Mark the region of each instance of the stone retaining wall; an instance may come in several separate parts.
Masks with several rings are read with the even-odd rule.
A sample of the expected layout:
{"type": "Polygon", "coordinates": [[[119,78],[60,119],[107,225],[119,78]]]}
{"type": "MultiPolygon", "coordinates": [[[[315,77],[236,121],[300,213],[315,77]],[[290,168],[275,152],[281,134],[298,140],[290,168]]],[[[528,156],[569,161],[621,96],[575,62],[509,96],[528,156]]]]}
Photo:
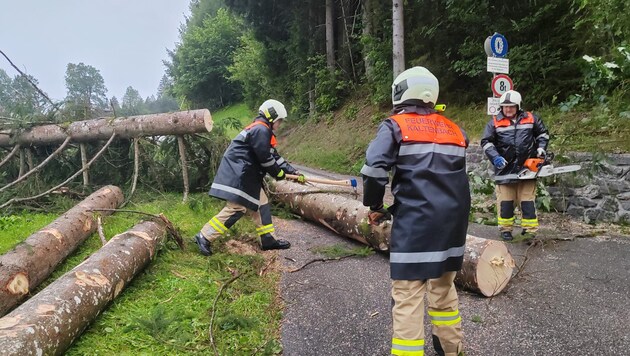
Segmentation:
{"type": "MultiPolygon", "coordinates": [[[[553,210],[565,213],[589,223],[599,221],[621,223],[630,223],[630,154],[613,154],[603,155],[587,153],[571,153],[564,156],[556,155],[553,164],[557,166],[579,164],[583,167],[580,171],[552,176],[541,179],[551,198],[551,206],[553,210]]],[[[484,179],[491,179],[492,172],[490,163],[483,153],[480,145],[471,145],[468,150],[467,161],[469,173],[480,176],[484,179]]]]}

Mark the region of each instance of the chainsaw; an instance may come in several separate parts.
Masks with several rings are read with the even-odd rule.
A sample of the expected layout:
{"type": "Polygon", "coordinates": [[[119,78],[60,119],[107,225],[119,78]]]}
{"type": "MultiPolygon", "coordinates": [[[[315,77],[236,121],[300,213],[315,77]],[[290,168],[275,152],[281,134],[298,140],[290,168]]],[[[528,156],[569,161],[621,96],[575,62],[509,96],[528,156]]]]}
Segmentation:
{"type": "Polygon", "coordinates": [[[554,167],[551,162],[554,156],[552,153],[542,158],[530,158],[525,161],[524,167],[517,175],[519,179],[534,179],[540,177],[544,177],[556,174],[571,172],[582,169],[580,165],[573,165],[557,167],[554,167]]]}

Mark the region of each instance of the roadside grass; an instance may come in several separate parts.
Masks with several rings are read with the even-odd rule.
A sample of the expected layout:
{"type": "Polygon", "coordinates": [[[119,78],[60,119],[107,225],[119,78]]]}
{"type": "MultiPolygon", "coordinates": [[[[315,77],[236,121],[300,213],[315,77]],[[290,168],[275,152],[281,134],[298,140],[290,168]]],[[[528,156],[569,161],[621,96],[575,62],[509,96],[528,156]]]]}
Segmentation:
{"type": "Polygon", "coordinates": [[[255,115],[255,110],[251,109],[244,103],[240,103],[222,109],[212,113],[212,118],[215,123],[219,124],[231,118],[238,120],[241,125],[226,125],[226,136],[231,139],[235,137],[243,128],[251,122],[255,115]]]}
{"type": "MultiPolygon", "coordinates": [[[[141,193],[125,209],[157,214],[161,212],[170,219],[179,230],[187,245],[186,251],[182,251],[170,240],[163,245],[156,257],[146,269],[139,274],[91,325],[65,354],[70,355],[130,355],[135,354],[156,355],[191,354],[206,355],[215,353],[208,337],[212,308],[219,289],[237,273],[241,276],[225,288],[216,303],[213,334],[218,353],[222,355],[273,355],[282,352],[278,341],[282,307],[278,301],[276,286],[280,276],[272,269],[266,269],[270,264],[260,252],[253,255],[231,253],[223,244],[230,238],[247,244],[255,241],[254,224],[247,218],[242,219],[230,230],[229,234],[212,245],[216,253],[208,258],[199,254],[191,238],[209,218],[223,207],[224,202],[201,194],[192,194],[187,203],[181,203],[181,194],[170,193],[161,195],[141,193]]],[[[58,267],[54,273],[36,292],[79,264],[102,246],[99,237],[93,233],[81,247],[58,267]]],[[[104,233],[108,239],[127,230],[146,217],[136,214],[120,212],[103,218],[104,233]]],[[[57,216],[24,213],[20,217],[23,221],[13,240],[19,242],[57,216]]]]}
{"type": "Polygon", "coordinates": [[[372,107],[366,106],[361,107],[350,104],[340,111],[333,117],[325,118],[321,121],[311,120],[306,122],[292,123],[281,129],[279,136],[280,153],[291,162],[301,163],[314,168],[318,168],[346,174],[358,175],[364,160],[365,150],[375,134],[381,119],[386,117],[386,113],[374,113],[370,111],[372,107]],[[373,124],[372,120],[380,120],[373,124]]]}
{"type": "Polygon", "coordinates": [[[0,254],[4,254],[10,250],[16,245],[24,240],[32,234],[50,223],[56,219],[58,215],[50,213],[26,213],[18,215],[12,215],[0,216],[0,234],[3,238],[0,238],[0,254]]]}

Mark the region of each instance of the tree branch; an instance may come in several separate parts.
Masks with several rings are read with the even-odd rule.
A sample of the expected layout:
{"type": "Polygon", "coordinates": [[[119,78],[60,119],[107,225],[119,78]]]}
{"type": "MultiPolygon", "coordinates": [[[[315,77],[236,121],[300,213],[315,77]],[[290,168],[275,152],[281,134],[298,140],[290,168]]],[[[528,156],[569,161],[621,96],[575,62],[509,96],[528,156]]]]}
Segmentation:
{"type": "Polygon", "coordinates": [[[108,147],[113,141],[117,133],[113,133],[110,138],[107,142],[101,149],[87,164],[87,165],[73,175],[65,181],[58,185],[40,194],[34,196],[22,198],[13,198],[1,205],[0,204],[0,209],[4,208],[9,205],[13,203],[31,200],[37,199],[48,194],[66,184],[80,174],[86,169],[89,168],[92,163],[101,156],[101,155],[108,147]]]}
{"type": "Polygon", "coordinates": [[[12,182],[0,188],[0,192],[1,192],[20,182],[24,180],[31,175],[38,171],[60,153],[62,152],[72,138],[68,136],[61,146],[50,155],[42,162],[37,166],[33,168],[12,182]]]}
{"type": "Polygon", "coordinates": [[[36,84],[32,82],[32,80],[15,65],[4,52],[0,50],[0,54],[2,54],[14,69],[20,73],[39,93],[41,95],[51,103],[52,106],[56,108],[57,106],[43,91],[39,89],[39,88],[36,84]]]}
{"type": "Polygon", "coordinates": [[[0,167],[1,167],[5,164],[19,151],[20,147],[20,145],[18,144],[16,145],[15,145],[11,152],[0,162],[0,167]]]}

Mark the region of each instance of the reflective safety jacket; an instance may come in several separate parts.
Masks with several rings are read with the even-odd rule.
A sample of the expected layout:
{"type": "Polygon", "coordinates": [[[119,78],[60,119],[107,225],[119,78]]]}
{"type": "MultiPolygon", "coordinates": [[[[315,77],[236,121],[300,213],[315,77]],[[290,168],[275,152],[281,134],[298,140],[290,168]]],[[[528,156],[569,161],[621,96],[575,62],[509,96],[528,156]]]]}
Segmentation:
{"type": "Polygon", "coordinates": [[[507,162],[507,166],[501,170],[495,169],[495,180],[496,184],[507,184],[519,182],[517,175],[523,168],[525,160],[529,158],[536,157],[538,147],[546,151],[549,140],[549,134],[542,120],[530,112],[524,112],[519,110],[515,117],[514,121],[503,116],[503,113],[493,117],[486,126],[481,141],[481,145],[486,155],[492,163],[495,157],[502,156],[507,162]]]}
{"type": "Polygon", "coordinates": [[[393,215],[390,251],[391,278],[397,280],[422,280],[440,277],[444,272],[461,270],[463,259],[471,200],[465,158],[468,140],[464,132],[453,122],[431,109],[413,106],[396,106],[394,115],[382,122],[375,139],[370,143],[366,153],[366,162],[361,171],[364,184],[363,205],[377,208],[382,203],[386,185],[389,181],[389,171],[393,174],[391,188],[395,202],[390,209],[393,215]]]}
{"type": "Polygon", "coordinates": [[[234,138],[224,154],[209,193],[212,196],[242,205],[252,210],[257,211],[260,204],[259,199],[264,176],[267,172],[273,177],[277,177],[281,170],[293,175],[297,171],[277,153],[276,147],[276,138],[271,128],[271,124],[262,116],[258,116],[253,123],[249,125],[234,138]]]}

